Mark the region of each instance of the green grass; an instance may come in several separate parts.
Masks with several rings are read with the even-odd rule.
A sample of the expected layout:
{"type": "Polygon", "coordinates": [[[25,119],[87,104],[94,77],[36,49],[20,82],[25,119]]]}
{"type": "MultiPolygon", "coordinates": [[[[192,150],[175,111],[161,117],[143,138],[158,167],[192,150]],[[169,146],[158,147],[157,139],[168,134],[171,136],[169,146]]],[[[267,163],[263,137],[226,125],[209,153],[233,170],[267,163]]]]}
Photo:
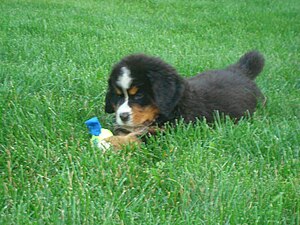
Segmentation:
{"type": "Polygon", "coordinates": [[[0,224],[300,224],[300,162],[299,158],[300,142],[300,100],[299,58],[300,2],[295,0],[279,1],[272,0],[238,1],[231,0],[215,1],[182,1],[178,0],[116,1],[29,0],[25,1],[1,0],[0,7],[0,116],[1,121],[0,140],[0,224]],[[257,49],[266,56],[266,67],[256,81],[268,98],[267,108],[259,109],[252,119],[246,119],[235,125],[230,121],[218,123],[213,128],[200,121],[195,126],[180,124],[175,128],[168,128],[166,134],[149,139],[149,144],[134,149],[126,148],[122,151],[102,153],[90,147],[89,136],[83,121],[97,115],[105,127],[111,128],[113,117],[104,113],[104,99],[106,83],[111,66],[123,56],[136,52],[142,52],[161,57],[176,67],[181,74],[189,76],[208,69],[221,68],[236,61],[242,54],[251,49],[257,49]]]}

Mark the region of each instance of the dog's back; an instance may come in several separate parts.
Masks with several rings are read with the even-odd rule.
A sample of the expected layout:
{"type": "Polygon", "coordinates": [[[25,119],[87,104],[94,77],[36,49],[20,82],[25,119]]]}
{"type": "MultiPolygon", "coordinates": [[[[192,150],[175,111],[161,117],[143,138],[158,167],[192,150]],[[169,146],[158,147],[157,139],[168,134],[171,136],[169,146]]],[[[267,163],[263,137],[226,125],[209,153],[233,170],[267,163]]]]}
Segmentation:
{"type": "Polygon", "coordinates": [[[260,53],[253,51],[247,53],[241,57],[239,61],[223,70],[214,70],[199,74],[197,76],[187,79],[187,84],[189,88],[189,91],[185,93],[181,102],[182,105],[181,112],[186,120],[192,121],[199,115],[205,117],[207,121],[213,121],[214,111],[218,111],[222,114],[228,115],[233,118],[240,118],[248,113],[252,114],[255,110],[258,100],[264,96],[253,81],[262,70],[264,65],[264,58],[260,53]]]}

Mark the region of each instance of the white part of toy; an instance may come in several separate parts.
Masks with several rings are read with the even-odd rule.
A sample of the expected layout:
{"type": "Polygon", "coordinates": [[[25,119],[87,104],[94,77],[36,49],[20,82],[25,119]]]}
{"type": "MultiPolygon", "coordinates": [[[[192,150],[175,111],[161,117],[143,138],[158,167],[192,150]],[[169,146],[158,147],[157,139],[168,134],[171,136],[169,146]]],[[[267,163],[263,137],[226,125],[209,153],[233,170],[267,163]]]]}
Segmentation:
{"type": "Polygon", "coordinates": [[[109,149],[111,148],[111,144],[108,142],[104,140],[102,140],[97,143],[97,147],[103,151],[104,152],[109,149]]]}

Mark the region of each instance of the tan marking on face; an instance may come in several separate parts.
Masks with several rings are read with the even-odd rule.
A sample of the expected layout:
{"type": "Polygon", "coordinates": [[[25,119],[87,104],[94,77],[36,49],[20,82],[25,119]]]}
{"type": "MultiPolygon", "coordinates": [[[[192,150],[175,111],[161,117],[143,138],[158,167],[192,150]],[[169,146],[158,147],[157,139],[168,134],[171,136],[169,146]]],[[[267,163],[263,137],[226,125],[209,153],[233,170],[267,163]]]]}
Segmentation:
{"type": "Polygon", "coordinates": [[[134,86],[132,87],[128,90],[129,95],[135,95],[138,91],[139,90],[138,87],[134,86]]]}
{"type": "Polygon", "coordinates": [[[151,105],[143,107],[137,105],[133,105],[135,106],[132,106],[132,121],[134,126],[144,125],[146,123],[150,123],[154,121],[157,117],[159,113],[159,111],[157,107],[153,105],[151,105]]]}
{"type": "Polygon", "coordinates": [[[120,89],[116,88],[115,87],[115,91],[117,95],[122,95],[122,91],[120,89]]]}

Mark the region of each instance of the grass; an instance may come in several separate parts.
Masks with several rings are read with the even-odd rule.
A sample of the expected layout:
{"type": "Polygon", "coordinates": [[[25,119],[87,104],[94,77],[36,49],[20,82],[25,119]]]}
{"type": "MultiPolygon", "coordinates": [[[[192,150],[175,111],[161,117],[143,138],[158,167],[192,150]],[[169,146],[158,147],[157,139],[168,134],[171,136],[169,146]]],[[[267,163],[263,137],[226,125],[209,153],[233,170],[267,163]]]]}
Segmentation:
{"type": "Polygon", "coordinates": [[[299,58],[300,2],[291,0],[285,1],[262,0],[258,1],[181,1],[177,0],[121,1],[26,0],[22,1],[2,0],[0,6],[0,113],[1,117],[0,148],[0,224],[300,224],[300,164],[299,157],[300,143],[299,58]],[[106,82],[111,66],[123,56],[135,52],[142,52],[161,57],[173,65],[186,77],[208,69],[221,68],[237,60],[242,54],[251,49],[258,49],[266,56],[266,67],[256,81],[268,98],[268,107],[259,109],[252,119],[245,119],[235,126],[231,121],[217,122],[213,129],[200,120],[195,126],[179,123],[176,128],[168,128],[167,134],[148,139],[150,143],[134,149],[126,148],[122,151],[102,153],[90,147],[88,133],[83,121],[97,115],[105,127],[111,127],[114,118],[104,113],[104,97],[106,89],[106,82]]]}

